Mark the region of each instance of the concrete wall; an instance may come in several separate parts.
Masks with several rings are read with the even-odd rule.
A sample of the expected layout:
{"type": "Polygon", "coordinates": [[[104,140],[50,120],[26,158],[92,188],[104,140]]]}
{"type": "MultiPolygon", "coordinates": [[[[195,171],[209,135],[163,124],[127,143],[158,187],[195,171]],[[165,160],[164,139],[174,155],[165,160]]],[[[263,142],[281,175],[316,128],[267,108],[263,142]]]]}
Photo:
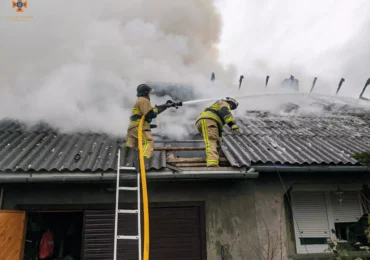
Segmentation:
{"type": "MultiPolygon", "coordinates": [[[[351,175],[346,177],[342,175],[340,180],[334,176],[329,176],[325,179],[313,175],[289,176],[283,176],[284,186],[277,175],[265,174],[254,180],[250,180],[187,182],[148,182],[149,202],[205,201],[206,211],[207,255],[209,260],[221,259],[221,246],[225,247],[225,260],[241,260],[260,259],[255,253],[263,254],[261,259],[288,259],[288,255],[295,254],[294,237],[292,233],[292,219],[289,215],[289,205],[284,199],[285,192],[294,183],[315,183],[356,180],[361,181],[360,176],[351,175]],[[272,247],[275,251],[275,258],[271,258],[272,247]],[[267,258],[267,251],[270,251],[270,258],[267,258]]],[[[115,193],[106,192],[106,187],[114,187],[114,184],[104,185],[91,184],[87,185],[78,184],[18,184],[16,185],[5,185],[3,209],[13,209],[18,204],[102,204],[115,202],[115,193]]],[[[135,202],[134,194],[129,198],[127,191],[119,201],[124,202],[135,202]]]]}
{"type": "Polygon", "coordinates": [[[255,182],[255,206],[257,226],[257,234],[259,241],[260,248],[257,250],[264,256],[260,259],[287,259],[287,255],[289,254],[287,236],[287,224],[285,211],[284,190],[280,182],[274,178],[270,178],[266,179],[261,179],[255,182]]]}
{"type": "Polygon", "coordinates": [[[363,184],[368,182],[368,176],[359,173],[343,174],[339,174],[334,172],[330,174],[317,173],[317,174],[309,173],[301,174],[297,173],[287,174],[266,174],[262,175],[252,183],[255,190],[255,209],[257,228],[257,234],[259,241],[260,251],[263,256],[261,259],[295,259],[296,255],[294,225],[290,202],[285,195],[293,185],[309,186],[316,185],[326,185],[337,184],[354,186],[359,187],[363,184]],[[272,247],[274,250],[274,257],[271,256],[272,247]],[[287,257],[292,255],[292,258],[287,257]]]}

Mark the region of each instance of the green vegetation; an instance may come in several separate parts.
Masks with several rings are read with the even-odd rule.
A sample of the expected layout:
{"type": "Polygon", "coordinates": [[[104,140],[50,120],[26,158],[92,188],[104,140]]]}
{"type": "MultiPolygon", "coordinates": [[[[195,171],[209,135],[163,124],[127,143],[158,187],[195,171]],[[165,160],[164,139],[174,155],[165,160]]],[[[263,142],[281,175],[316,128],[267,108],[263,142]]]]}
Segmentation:
{"type": "Polygon", "coordinates": [[[368,152],[363,152],[355,153],[353,156],[353,158],[360,162],[362,164],[368,167],[370,167],[370,151],[368,152]]]}

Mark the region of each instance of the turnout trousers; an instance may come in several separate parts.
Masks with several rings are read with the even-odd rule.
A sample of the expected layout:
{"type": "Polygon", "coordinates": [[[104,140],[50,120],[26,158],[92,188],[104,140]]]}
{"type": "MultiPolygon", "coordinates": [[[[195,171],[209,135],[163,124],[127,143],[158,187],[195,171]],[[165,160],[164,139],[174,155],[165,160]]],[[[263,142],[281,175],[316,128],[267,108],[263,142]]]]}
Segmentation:
{"type": "MultiPolygon", "coordinates": [[[[154,139],[151,130],[143,130],[142,139],[143,151],[144,157],[149,159],[152,155],[154,150],[154,139]]],[[[128,129],[126,139],[126,147],[134,148],[138,148],[138,127],[134,127],[130,129],[128,129]]]]}
{"type": "Polygon", "coordinates": [[[207,167],[214,166],[218,166],[219,162],[218,143],[219,141],[221,144],[221,138],[219,134],[219,131],[217,123],[214,120],[210,119],[201,119],[196,122],[196,127],[201,135],[202,135],[204,140],[206,151],[206,157],[207,167]]]}

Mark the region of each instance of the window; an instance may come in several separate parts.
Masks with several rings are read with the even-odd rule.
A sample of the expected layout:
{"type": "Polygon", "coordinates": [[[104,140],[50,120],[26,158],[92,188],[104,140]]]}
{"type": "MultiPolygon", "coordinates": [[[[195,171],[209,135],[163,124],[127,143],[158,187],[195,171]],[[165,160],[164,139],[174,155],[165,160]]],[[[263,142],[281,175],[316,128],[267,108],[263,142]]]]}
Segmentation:
{"type": "Polygon", "coordinates": [[[335,227],[336,235],[337,239],[344,240],[348,240],[351,238],[349,237],[350,227],[354,224],[352,223],[335,223],[335,227]]]}
{"type": "Polygon", "coordinates": [[[321,245],[325,244],[326,246],[327,242],[327,238],[300,238],[300,241],[301,245],[321,245]]]}
{"type": "Polygon", "coordinates": [[[341,203],[334,192],[326,191],[293,191],[290,193],[292,205],[294,228],[296,241],[297,253],[316,253],[323,252],[328,248],[327,239],[336,239],[347,240],[350,225],[358,221],[362,214],[362,210],[358,192],[350,191],[344,191],[341,203]]]}

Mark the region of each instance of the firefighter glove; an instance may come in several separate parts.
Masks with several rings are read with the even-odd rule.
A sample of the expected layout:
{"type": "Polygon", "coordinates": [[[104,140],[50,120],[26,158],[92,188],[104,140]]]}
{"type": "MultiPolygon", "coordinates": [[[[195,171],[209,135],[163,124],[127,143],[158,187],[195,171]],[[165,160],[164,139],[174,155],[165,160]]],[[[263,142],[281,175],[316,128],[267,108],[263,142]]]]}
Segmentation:
{"type": "Polygon", "coordinates": [[[234,124],[234,126],[233,124],[231,128],[232,132],[240,132],[240,130],[238,126],[239,125],[234,124]]]}
{"type": "Polygon", "coordinates": [[[159,114],[166,110],[168,108],[167,104],[162,104],[164,105],[157,105],[155,106],[157,110],[157,114],[159,114]]]}

